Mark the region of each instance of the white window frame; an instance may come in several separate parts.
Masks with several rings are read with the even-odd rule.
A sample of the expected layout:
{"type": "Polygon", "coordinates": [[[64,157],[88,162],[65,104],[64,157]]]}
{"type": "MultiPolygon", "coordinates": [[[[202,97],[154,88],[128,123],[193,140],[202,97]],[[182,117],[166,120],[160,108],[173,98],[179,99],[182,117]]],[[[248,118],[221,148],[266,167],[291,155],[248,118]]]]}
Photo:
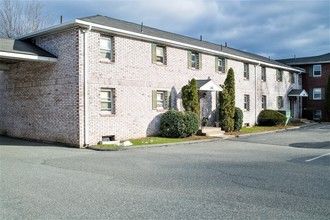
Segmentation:
{"type": "Polygon", "coordinates": [[[165,64],[165,54],[166,52],[165,49],[166,51],[165,47],[157,45],[156,46],[156,62],[158,63],[165,64]]]}
{"type": "Polygon", "coordinates": [[[321,120],[322,118],[322,111],[320,110],[314,110],[313,113],[313,120],[321,120]]]}
{"type": "Polygon", "coordinates": [[[295,73],[293,72],[289,72],[289,79],[291,84],[295,84],[296,80],[295,79],[295,73]]]}
{"type": "Polygon", "coordinates": [[[157,90],[157,109],[166,109],[166,91],[161,91],[157,90]]]}
{"type": "Polygon", "coordinates": [[[246,111],[250,111],[250,96],[248,94],[244,94],[244,110],[246,111]]]}
{"type": "Polygon", "coordinates": [[[313,65],[313,77],[321,77],[322,73],[322,69],[321,65],[313,65]],[[316,70],[316,68],[319,68],[319,70],[316,70]],[[319,72],[319,74],[315,74],[318,72],[319,72]]]}
{"type": "Polygon", "coordinates": [[[190,56],[191,64],[191,68],[196,69],[198,69],[198,58],[199,54],[194,52],[191,52],[191,58],[190,56]]]}
{"type": "Polygon", "coordinates": [[[225,72],[225,59],[220,57],[217,57],[216,62],[217,62],[216,65],[217,68],[216,69],[217,72],[225,72]]]}
{"type": "Polygon", "coordinates": [[[265,83],[266,79],[266,67],[261,67],[261,81],[264,81],[265,83]]]}
{"type": "Polygon", "coordinates": [[[278,69],[276,71],[276,81],[281,82],[283,81],[283,71],[278,69]]]}
{"type": "Polygon", "coordinates": [[[267,96],[266,95],[262,95],[261,99],[262,103],[261,102],[262,107],[261,105],[262,109],[267,109],[267,96]]]}
{"type": "Polygon", "coordinates": [[[320,88],[313,88],[313,100],[322,100],[322,89],[320,88]]]}
{"type": "Polygon", "coordinates": [[[249,80],[249,64],[247,63],[242,64],[244,65],[244,79],[249,80]]]}
{"type": "Polygon", "coordinates": [[[113,61],[113,39],[114,38],[110,37],[101,36],[100,39],[100,52],[101,60],[108,60],[113,61]]]}
{"type": "Polygon", "coordinates": [[[104,111],[109,112],[113,114],[114,112],[114,89],[108,88],[101,88],[100,95],[100,101],[101,111],[104,111]],[[103,106],[102,103],[107,103],[108,105],[108,107],[106,108],[101,107],[103,106]]]}

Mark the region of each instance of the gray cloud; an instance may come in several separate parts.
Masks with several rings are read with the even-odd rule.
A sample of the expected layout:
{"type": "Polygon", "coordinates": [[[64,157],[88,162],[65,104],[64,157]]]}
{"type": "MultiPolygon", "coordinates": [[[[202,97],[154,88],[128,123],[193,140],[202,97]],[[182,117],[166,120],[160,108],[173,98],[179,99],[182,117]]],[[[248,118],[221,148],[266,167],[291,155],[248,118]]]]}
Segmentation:
{"type": "Polygon", "coordinates": [[[294,54],[298,56],[310,56],[322,54],[330,51],[330,24],[330,4],[328,0],[316,0],[312,1],[304,0],[271,0],[267,1],[257,0],[234,1],[222,0],[110,0],[93,0],[47,1],[42,1],[46,7],[50,8],[55,16],[63,15],[66,20],[98,14],[138,23],[144,22],[145,25],[172,32],[197,38],[202,34],[204,40],[220,44],[228,42],[229,46],[239,49],[266,56],[270,56],[274,59],[292,57],[294,54]]]}

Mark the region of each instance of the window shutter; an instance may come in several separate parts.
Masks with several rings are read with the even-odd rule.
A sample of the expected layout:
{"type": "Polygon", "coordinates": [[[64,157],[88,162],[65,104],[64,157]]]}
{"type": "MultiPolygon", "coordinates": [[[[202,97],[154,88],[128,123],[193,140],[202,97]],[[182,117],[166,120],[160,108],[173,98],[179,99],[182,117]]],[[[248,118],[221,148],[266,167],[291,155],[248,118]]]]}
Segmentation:
{"type": "Polygon", "coordinates": [[[325,98],[325,88],[321,88],[321,100],[324,100],[325,98]]]}
{"type": "Polygon", "coordinates": [[[228,59],[225,59],[224,66],[224,68],[223,69],[226,74],[228,71],[228,59]]]}
{"type": "Polygon", "coordinates": [[[309,95],[308,93],[309,100],[313,100],[313,88],[309,88],[309,95]]]}
{"type": "Polygon", "coordinates": [[[167,47],[164,47],[164,65],[167,65],[167,47]]]}
{"type": "Polygon", "coordinates": [[[157,90],[153,90],[152,93],[152,108],[153,110],[157,109],[157,90]]]}
{"type": "Polygon", "coordinates": [[[200,53],[198,53],[198,69],[200,69],[201,71],[202,67],[202,54],[200,53]]]}
{"type": "Polygon", "coordinates": [[[170,92],[166,91],[165,92],[164,96],[165,95],[164,99],[165,97],[165,109],[170,109],[171,105],[170,92]]]}
{"type": "Polygon", "coordinates": [[[313,66],[310,66],[309,69],[309,77],[313,77],[313,66]]]}
{"type": "Polygon", "coordinates": [[[156,63],[156,44],[152,44],[152,63],[156,63]]]}
{"type": "Polygon", "coordinates": [[[218,67],[218,59],[220,58],[216,57],[215,58],[215,71],[218,72],[219,72],[218,67]]]}
{"type": "Polygon", "coordinates": [[[188,60],[188,68],[191,68],[192,67],[191,60],[191,53],[189,50],[187,54],[188,60]]]}

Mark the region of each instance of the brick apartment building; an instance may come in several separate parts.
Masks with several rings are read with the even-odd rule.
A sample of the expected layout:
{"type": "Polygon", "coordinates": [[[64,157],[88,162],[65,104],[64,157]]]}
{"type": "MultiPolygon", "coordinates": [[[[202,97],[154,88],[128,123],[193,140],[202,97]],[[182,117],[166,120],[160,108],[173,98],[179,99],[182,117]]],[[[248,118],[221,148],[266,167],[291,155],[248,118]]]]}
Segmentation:
{"type": "Polygon", "coordinates": [[[226,45],[219,45],[136,24],[101,16],[93,16],[76,20],[32,33],[15,40],[0,39],[0,132],[10,136],[63,143],[74,146],[82,146],[96,143],[107,137],[121,139],[141,137],[157,133],[161,115],[170,108],[183,110],[180,89],[193,78],[197,80],[199,89],[202,117],[209,117],[208,126],[215,126],[217,119],[217,92],[225,79],[227,70],[232,67],[235,73],[236,93],[236,105],[244,111],[243,123],[247,126],[256,124],[258,113],[263,109],[270,109],[291,111],[293,117],[301,117],[301,98],[292,100],[288,97],[295,96],[304,96],[301,83],[301,70],[292,67],[264,57],[230,48],[226,45]]]}
{"type": "Polygon", "coordinates": [[[308,92],[309,98],[303,100],[303,117],[311,120],[324,121],[330,121],[330,116],[327,111],[325,103],[328,79],[330,76],[330,52],[322,55],[309,57],[304,57],[288,59],[279,60],[279,61],[291,66],[302,68],[307,72],[303,76],[302,80],[303,84],[303,88],[308,92]]]}

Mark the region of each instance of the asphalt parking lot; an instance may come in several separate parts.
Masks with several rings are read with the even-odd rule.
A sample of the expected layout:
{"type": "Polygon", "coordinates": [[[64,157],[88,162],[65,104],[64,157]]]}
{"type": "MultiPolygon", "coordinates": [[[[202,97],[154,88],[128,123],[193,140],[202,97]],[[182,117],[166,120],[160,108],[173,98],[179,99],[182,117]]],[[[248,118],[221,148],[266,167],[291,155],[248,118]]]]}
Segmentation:
{"type": "Polygon", "coordinates": [[[77,149],[0,137],[0,150],[1,192],[0,197],[1,219],[329,219],[330,213],[330,145],[329,140],[330,128],[329,124],[318,124],[312,126],[288,131],[192,144],[181,144],[165,147],[140,148],[114,152],[100,152],[84,149],[77,149]]]}

